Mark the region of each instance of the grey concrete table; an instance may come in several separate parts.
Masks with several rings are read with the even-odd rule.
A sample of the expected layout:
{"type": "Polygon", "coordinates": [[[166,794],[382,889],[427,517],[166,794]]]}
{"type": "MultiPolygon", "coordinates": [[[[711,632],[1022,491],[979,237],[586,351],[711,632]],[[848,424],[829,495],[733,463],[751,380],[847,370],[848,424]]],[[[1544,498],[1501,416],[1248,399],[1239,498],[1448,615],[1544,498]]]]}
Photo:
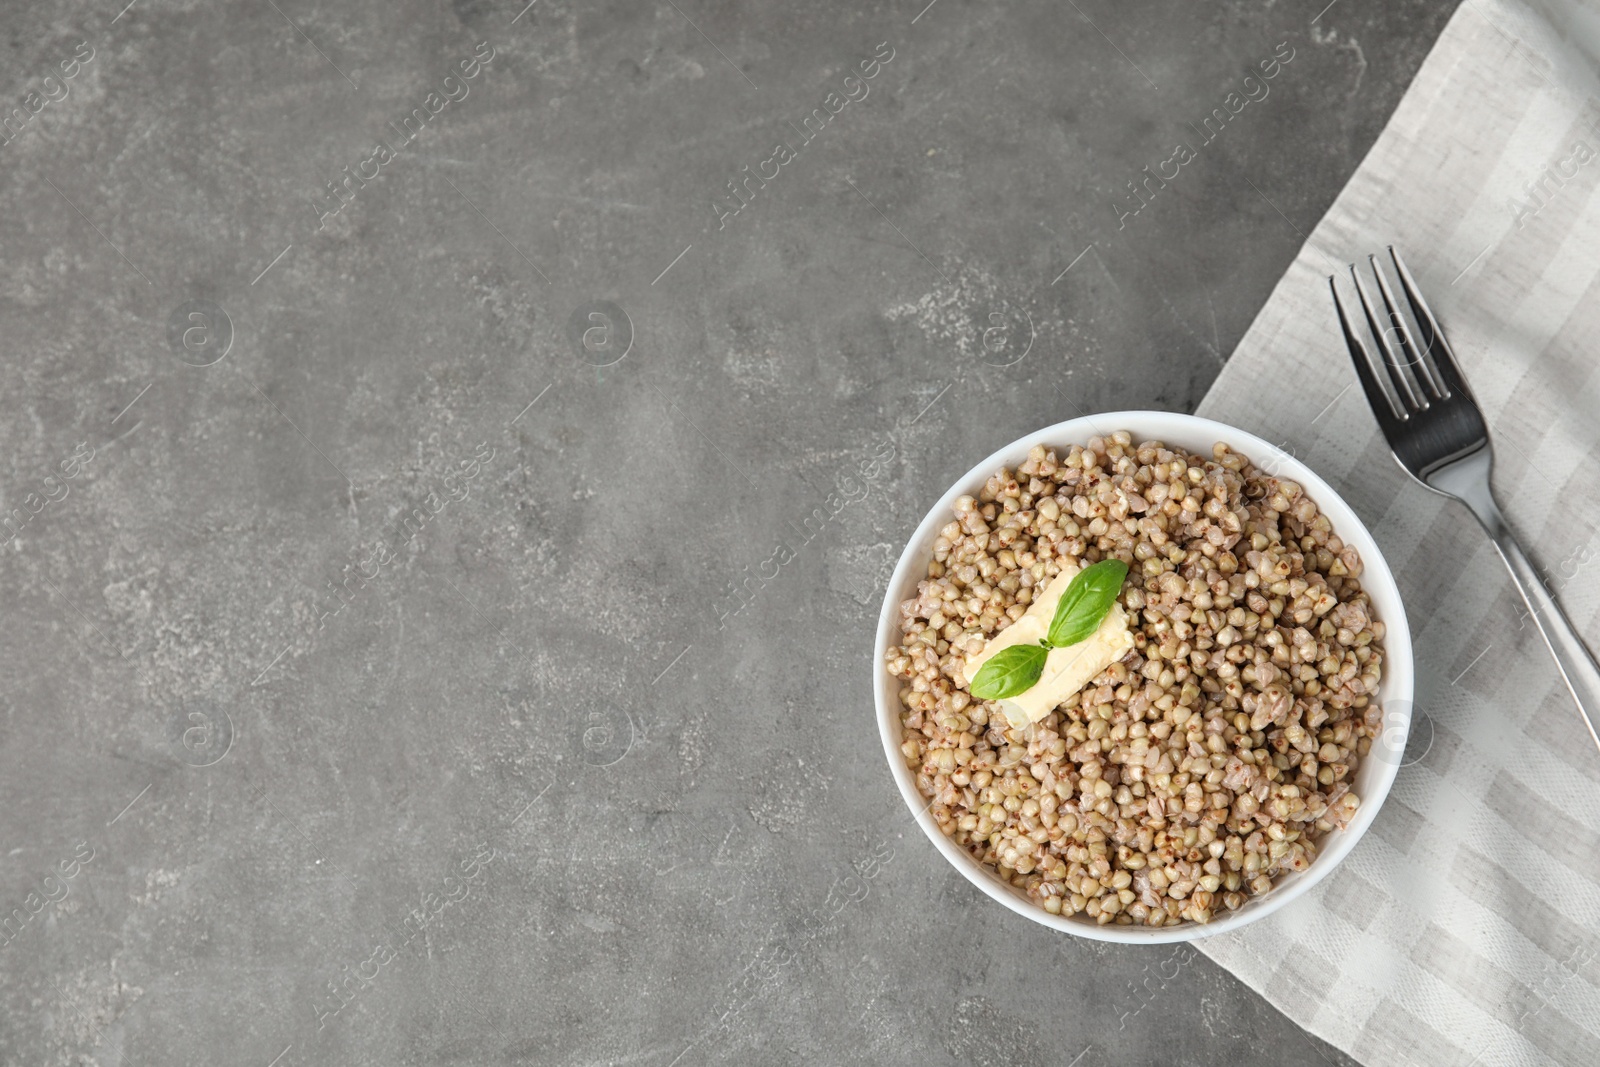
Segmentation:
{"type": "Polygon", "coordinates": [[[1348,1063],[1196,954],[1115,949],[1050,933],[985,901],[928,847],[892,789],[872,721],[868,651],[884,577],[905,536],[951,478],[1004,441],[1084,409],[1193,408],[1297,247],[1379,131],[1449,12],[1446,2],[935,4],[349,0],[74,0],[6,6],[0,491],[5,625],[0,758],[0,1061],[8,1065],[301,1064],[1348,1063]],[[866,479],[850,476],[889,441],[895,454],[866,479]]]}

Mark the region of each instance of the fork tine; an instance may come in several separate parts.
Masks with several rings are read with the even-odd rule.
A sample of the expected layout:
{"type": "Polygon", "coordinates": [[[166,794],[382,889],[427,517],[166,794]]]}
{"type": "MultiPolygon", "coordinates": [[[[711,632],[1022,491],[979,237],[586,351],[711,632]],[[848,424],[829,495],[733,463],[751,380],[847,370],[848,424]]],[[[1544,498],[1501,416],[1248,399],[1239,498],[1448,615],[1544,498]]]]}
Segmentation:
{"type": "Polygon", "coordinates": [[[1444,398],[1448,398],[1452,390],[1471,398],[1471,391],[1467,388],[1462,371],[1440,325],[1422,295],[1398,250],[1391,244],[1388,248],[1408,301],[1417,320],[1429,333],[1427,349],[1423,365],[1435,373],[1444,398]]]}
{"type": "Polygon", "coordinates": [[[1389,340],[1386,327],[1380,326],[1356,267],[1352,263],[1350,272],[1371,333],[1382,354],[1385,367],[1396,392],[1400,409],[1403,413],[1424,409],[1428,406],[1427,400],[1417,395],[1403,369],[1400,357],[1389,340]]]}
{"type": "MultiPolygon", "coordinates": [[[[1397,336],[1405,367],[1411,369],[1407,379],[1415,378],[1415,391],[1423,407],[1427,407],[1430,393],[1434,399],[1443,399],[1447,394],[1439,383],[1425,356],[1427,343],[1419,346],[1403,313],[1397,307],[1394,295],[1382,266],[1375,255],[1369,255],[1369,264],[1375,278],[1391,324],[1397,336]]],[[[1418,323],[1431,338],[1432,329],[1419,318],[1418,323]]]]}
{"type": "Polygon", "coordinates": [[[1387,436],[1393,426],[1407,418],[1406,413],[1398,409],[1389,393],[1380,382],[1376,367],[1369,352],[1351,323],[1339,294],[1336,276],[1329,275],[1329,283],[1341,327],[1359,380],[1380,428],[1387,436]]]}

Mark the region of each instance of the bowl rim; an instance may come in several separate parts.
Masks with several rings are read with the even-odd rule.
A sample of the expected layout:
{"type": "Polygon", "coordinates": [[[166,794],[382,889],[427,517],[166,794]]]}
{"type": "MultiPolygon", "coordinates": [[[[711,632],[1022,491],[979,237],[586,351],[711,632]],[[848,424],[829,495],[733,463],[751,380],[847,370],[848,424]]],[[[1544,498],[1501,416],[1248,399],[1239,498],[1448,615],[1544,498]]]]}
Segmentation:
{"type": "Polygon", "coordinates": [[[955,482],[927,512],[906,543],[887,586],[877,628],[872,666],[876,713],[885,755],[900,793],[918,825],[945,859],[986,895],[1019,915],[1056,930],[1101,941],[1141,944],[1185,942],[1227,933],[1269,916],[1316,886],[1349,854],[1376,818],[1397,776],[1410,727],[1415,669],[1411,636],[1403,602],[1389,566],[1371,532],[1333,487],[1297,458],[1248,431],[1201,416],[1165,411],[1127,410],[1081,416],[1038,429],[994,451],[955,482]],[[1385,668],[1378,695],[1385,712],[1380,742],[1373,745],[1364,766],[1378,765],[1377,779],[1364,789],[1359,809],[1347,827],[1324,836],[1317,857],[1305,871],[1287,876],[1269,892],[1204,925],[1191,922],[1165,927],[1101,925],[1083,918],[1051,915],[970,857],[938,828],[901,752],[898,687],[883,664],[885,650],[899,642],[898,610],[912,570],[921,581],[935,531],[949,521],[957,497],[974,494],[999,466],[1016,467],[1036,443],[1063,449],[1103,434],[1095,422],[1132,433],[1136,440],[1157,440],[1202,453],[1204,448],[1182,443],[1208,436],[1260,463],[1270,456],[1279,466],[1279,474],[1301,484],[1346,543],[1355,545],[1363,561],[1362,584],[1385,626],[1385,668]]]}

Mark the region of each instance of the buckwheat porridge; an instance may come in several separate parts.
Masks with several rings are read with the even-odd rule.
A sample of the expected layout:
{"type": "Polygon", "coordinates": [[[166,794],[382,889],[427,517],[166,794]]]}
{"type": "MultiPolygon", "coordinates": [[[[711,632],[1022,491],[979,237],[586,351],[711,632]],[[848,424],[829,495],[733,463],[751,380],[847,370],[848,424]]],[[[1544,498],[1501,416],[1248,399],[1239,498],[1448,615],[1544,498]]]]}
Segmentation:
{"type": "Polygon", "coordinates": [[[1321,835],[1348,822],[1359,805],[1351,777],[1380,727],[1381,710],[1371,701],[1382,675],[1384,629],[1360,584],[1361,562],[1297,483],[1267,474],[1219,442],[1208,458],[1119,432],[1059,451],[1036,447],[1016,470],[1000,470],[975,498],[963,496],[936,541],[926,577],[900,609],[903,644],[887,651],[886,668],[899,679],[904,756],[943,833],[1051,914],[1083,914],[1098,922],[1162,926],[1210,920],[1312,863],[1321,835]],[[1129,565],[1116,601],[1130,649],[1033,723],[1020,721],[1013,707],[971,697],[971,658],[1024,614],[1062,572],[1112,558],[1129,565]]]}

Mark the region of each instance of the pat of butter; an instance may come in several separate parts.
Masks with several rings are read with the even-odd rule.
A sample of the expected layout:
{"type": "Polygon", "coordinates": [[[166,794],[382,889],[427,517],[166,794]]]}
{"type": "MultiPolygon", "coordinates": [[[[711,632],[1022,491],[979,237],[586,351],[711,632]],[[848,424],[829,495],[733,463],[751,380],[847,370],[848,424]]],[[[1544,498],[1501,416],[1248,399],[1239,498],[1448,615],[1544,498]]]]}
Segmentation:
{"type": "MultiPolygon", "coordinates": [[[[1028,690],[997,702],[1012,727],[1018,729],[1042,719],[1135,646],[1122,605],[1116,603],[1093,634],[1075,645],[1050,650],[1040,680],[1028,690]]],[[[966,659],[965,672],[969,685],[983,665],[998,652],[1015,645],[1036,644],[1046,637],[1060,600],[1080,568],[1066,561],[1061,572],[1044,589],[1022,616],[988,642],[980,652],[966,659]]]]}

